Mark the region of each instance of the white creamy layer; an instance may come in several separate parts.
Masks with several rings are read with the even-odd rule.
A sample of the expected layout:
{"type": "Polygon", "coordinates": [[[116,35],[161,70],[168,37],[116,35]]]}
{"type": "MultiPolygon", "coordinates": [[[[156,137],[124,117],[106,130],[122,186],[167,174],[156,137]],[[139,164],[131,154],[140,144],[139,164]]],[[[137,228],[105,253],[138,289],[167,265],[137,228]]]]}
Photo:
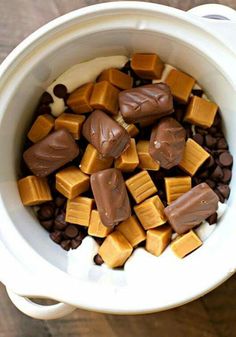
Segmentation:
{"type": "Polygon", "coordinates": [[[113,56],[101,57],[93,59],[89,61],[80,63],[73,66],[67,70],[62,74],[48,87],[46,91],[52,96],[54,102],[50,104],[51,109],[51,113],[56,117],[63,113],[66,107],[63,99],[56,97],[53,92],[54,87],[58,84],[62,84],[67,87],[67,92],[70,93],[79,87],[85,84],[90,82],[94,82],[99,75],[105,70],[111,68],[116,68],[121,69],[128,61],[128,57],[122,55],[113,56]]]}

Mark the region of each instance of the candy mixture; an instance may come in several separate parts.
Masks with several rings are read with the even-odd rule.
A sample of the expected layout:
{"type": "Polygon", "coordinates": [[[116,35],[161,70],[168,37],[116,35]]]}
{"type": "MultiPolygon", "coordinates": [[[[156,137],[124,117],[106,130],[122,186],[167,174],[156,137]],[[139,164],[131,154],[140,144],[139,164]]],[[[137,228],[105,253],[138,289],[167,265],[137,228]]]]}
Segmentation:
{"type": "Polygon", "coordinates": [[[157,54],[133,54],[130,60],[124,56],[103,57],[75,65],[60,76],[48,87],[41,97],[35,113],[34,121],[28,131],[23,154],[22,167],[23,176],[18,182],[19,192],[24,206],[33,206],[41,225],[49,232],[51,239],[65,250],[75,249],[79,247],[86,236],[92,236],[99,244],[98,254],[94,256],[95,264],[100,265],[104,263],[112,268],[122,267],[137,247],[142,246],[150,253],[159,257],[169,244],[174,254],[181,259],[202,245],[199,227],[202,223],[217,224],[217,209],[229,197],[230,191],[231,170],[233,162],[222,128],[221,118],[217,104],[209,100],[195,80],[187,74],[164,63],[157,54]]]}

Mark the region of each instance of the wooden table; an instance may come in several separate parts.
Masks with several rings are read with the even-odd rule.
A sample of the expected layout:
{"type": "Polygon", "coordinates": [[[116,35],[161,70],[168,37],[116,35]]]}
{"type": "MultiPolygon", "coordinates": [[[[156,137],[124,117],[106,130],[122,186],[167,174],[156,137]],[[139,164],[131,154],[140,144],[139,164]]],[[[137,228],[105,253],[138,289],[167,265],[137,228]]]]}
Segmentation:
{"type": "MultiPolygon", "coordinates": [[[[107,315],[78,310],[66,318],[56,321],[39,321],[28,318],[19,312],[11,303],[6,294],[4,287],[0,285],[0,337],[99,337],[180,337],[236,337],[236,275],[217,289],[200,299],[176,309],[165,312],[140,316],[121,316],[107,315]]],[[[84,0],[0,0],[0,61],[25,37],[45,23],[54,18],[65,13],[83,6],[98,3],[104,1],[84,0]]],[[[213,1],[169,0],[154,1],[155,2],[180,8],[186,10],[192,7],[213,1]]],[[[228,5],[236,9],[236,0],[223,0],[214,2],[228,5]]]]}

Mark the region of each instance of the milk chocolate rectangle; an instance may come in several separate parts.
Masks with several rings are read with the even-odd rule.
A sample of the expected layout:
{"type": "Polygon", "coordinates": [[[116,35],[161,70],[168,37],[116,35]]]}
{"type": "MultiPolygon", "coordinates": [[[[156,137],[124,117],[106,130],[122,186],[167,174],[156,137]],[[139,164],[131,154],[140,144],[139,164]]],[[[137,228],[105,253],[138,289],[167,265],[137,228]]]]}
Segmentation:
{"type": "Polygon", "coordinates": [[[114,168],[111,168],[92,174],[90,179],[91,185],[97,207],[99,213],[103,224],[108,227],[112,227],[116,225],[120,222],[130,217],[131,213],[130,204],[126,188],[123,177],[120,171],[114,168]]]}
{"type": "Polygon", "coordinates": [[[199,224],[211,215],[215,213],[218,207],[218,203],[219,199],[215,192],[205,183],[201,183],[193,188],[189,191],[184,194],[173,202],[169,206],[165,208],[164,212],[166,216],[168,221],[176,233],[182,234],[187,232],[199,224]]]}

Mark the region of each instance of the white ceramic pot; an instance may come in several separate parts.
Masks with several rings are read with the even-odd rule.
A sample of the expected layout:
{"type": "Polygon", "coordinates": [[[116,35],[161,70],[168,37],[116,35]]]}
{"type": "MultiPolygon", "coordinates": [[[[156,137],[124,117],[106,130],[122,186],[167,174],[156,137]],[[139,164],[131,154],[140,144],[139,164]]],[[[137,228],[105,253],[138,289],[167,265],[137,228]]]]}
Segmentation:
{"type": "Polygon", "coordinates": [[[122,54],[130,55],[134,52],[156,52],[167,62],[189,73],[199,81],[209,96],[218,103],[223,113],[225,128],[231,151],[236,159],[236,33],[236,13],[231,9],[223,6],[213,5],[200,6],[187,13],[176,9],[155,4],[138,2],[115,2],[88,7],[72,12],[45,25],[22,42],[6,59],[0,67],[0,146],[1,156],[0,179],[0,279],[7,286],[9,295],[13,302],[21,311],[35,318],[50,319],[61,317],[78,307],[96,311],[119,314],[144,313],[158,311],[174,307],[195,299],[216,287],[234,273],[236,266],[236,234],[235,219],[236,189],[234,176],[231,185],[232,190],[227,211],[214,232],[201,248],[183,260],[174,257],[156,264],[157,259],[149,255],[141,256],[140,264],[122,271],[94,266],[85,273],[79,272],[77,278],[70,276],[67,270],[67,253],[49,239],[48,234],[40,226],[30,210],[22,206],[16,184],[24,133],[31,120],[33,111],[39,96],[52,80],[73,64],[99,56],[122,54]],[[42,297],[54,299],[62,303],[46,307],[32,303],[27,297],[42,297]],[[219,15],[231,20],[213,20],[198,17],[212,14],[219,15]]]}

